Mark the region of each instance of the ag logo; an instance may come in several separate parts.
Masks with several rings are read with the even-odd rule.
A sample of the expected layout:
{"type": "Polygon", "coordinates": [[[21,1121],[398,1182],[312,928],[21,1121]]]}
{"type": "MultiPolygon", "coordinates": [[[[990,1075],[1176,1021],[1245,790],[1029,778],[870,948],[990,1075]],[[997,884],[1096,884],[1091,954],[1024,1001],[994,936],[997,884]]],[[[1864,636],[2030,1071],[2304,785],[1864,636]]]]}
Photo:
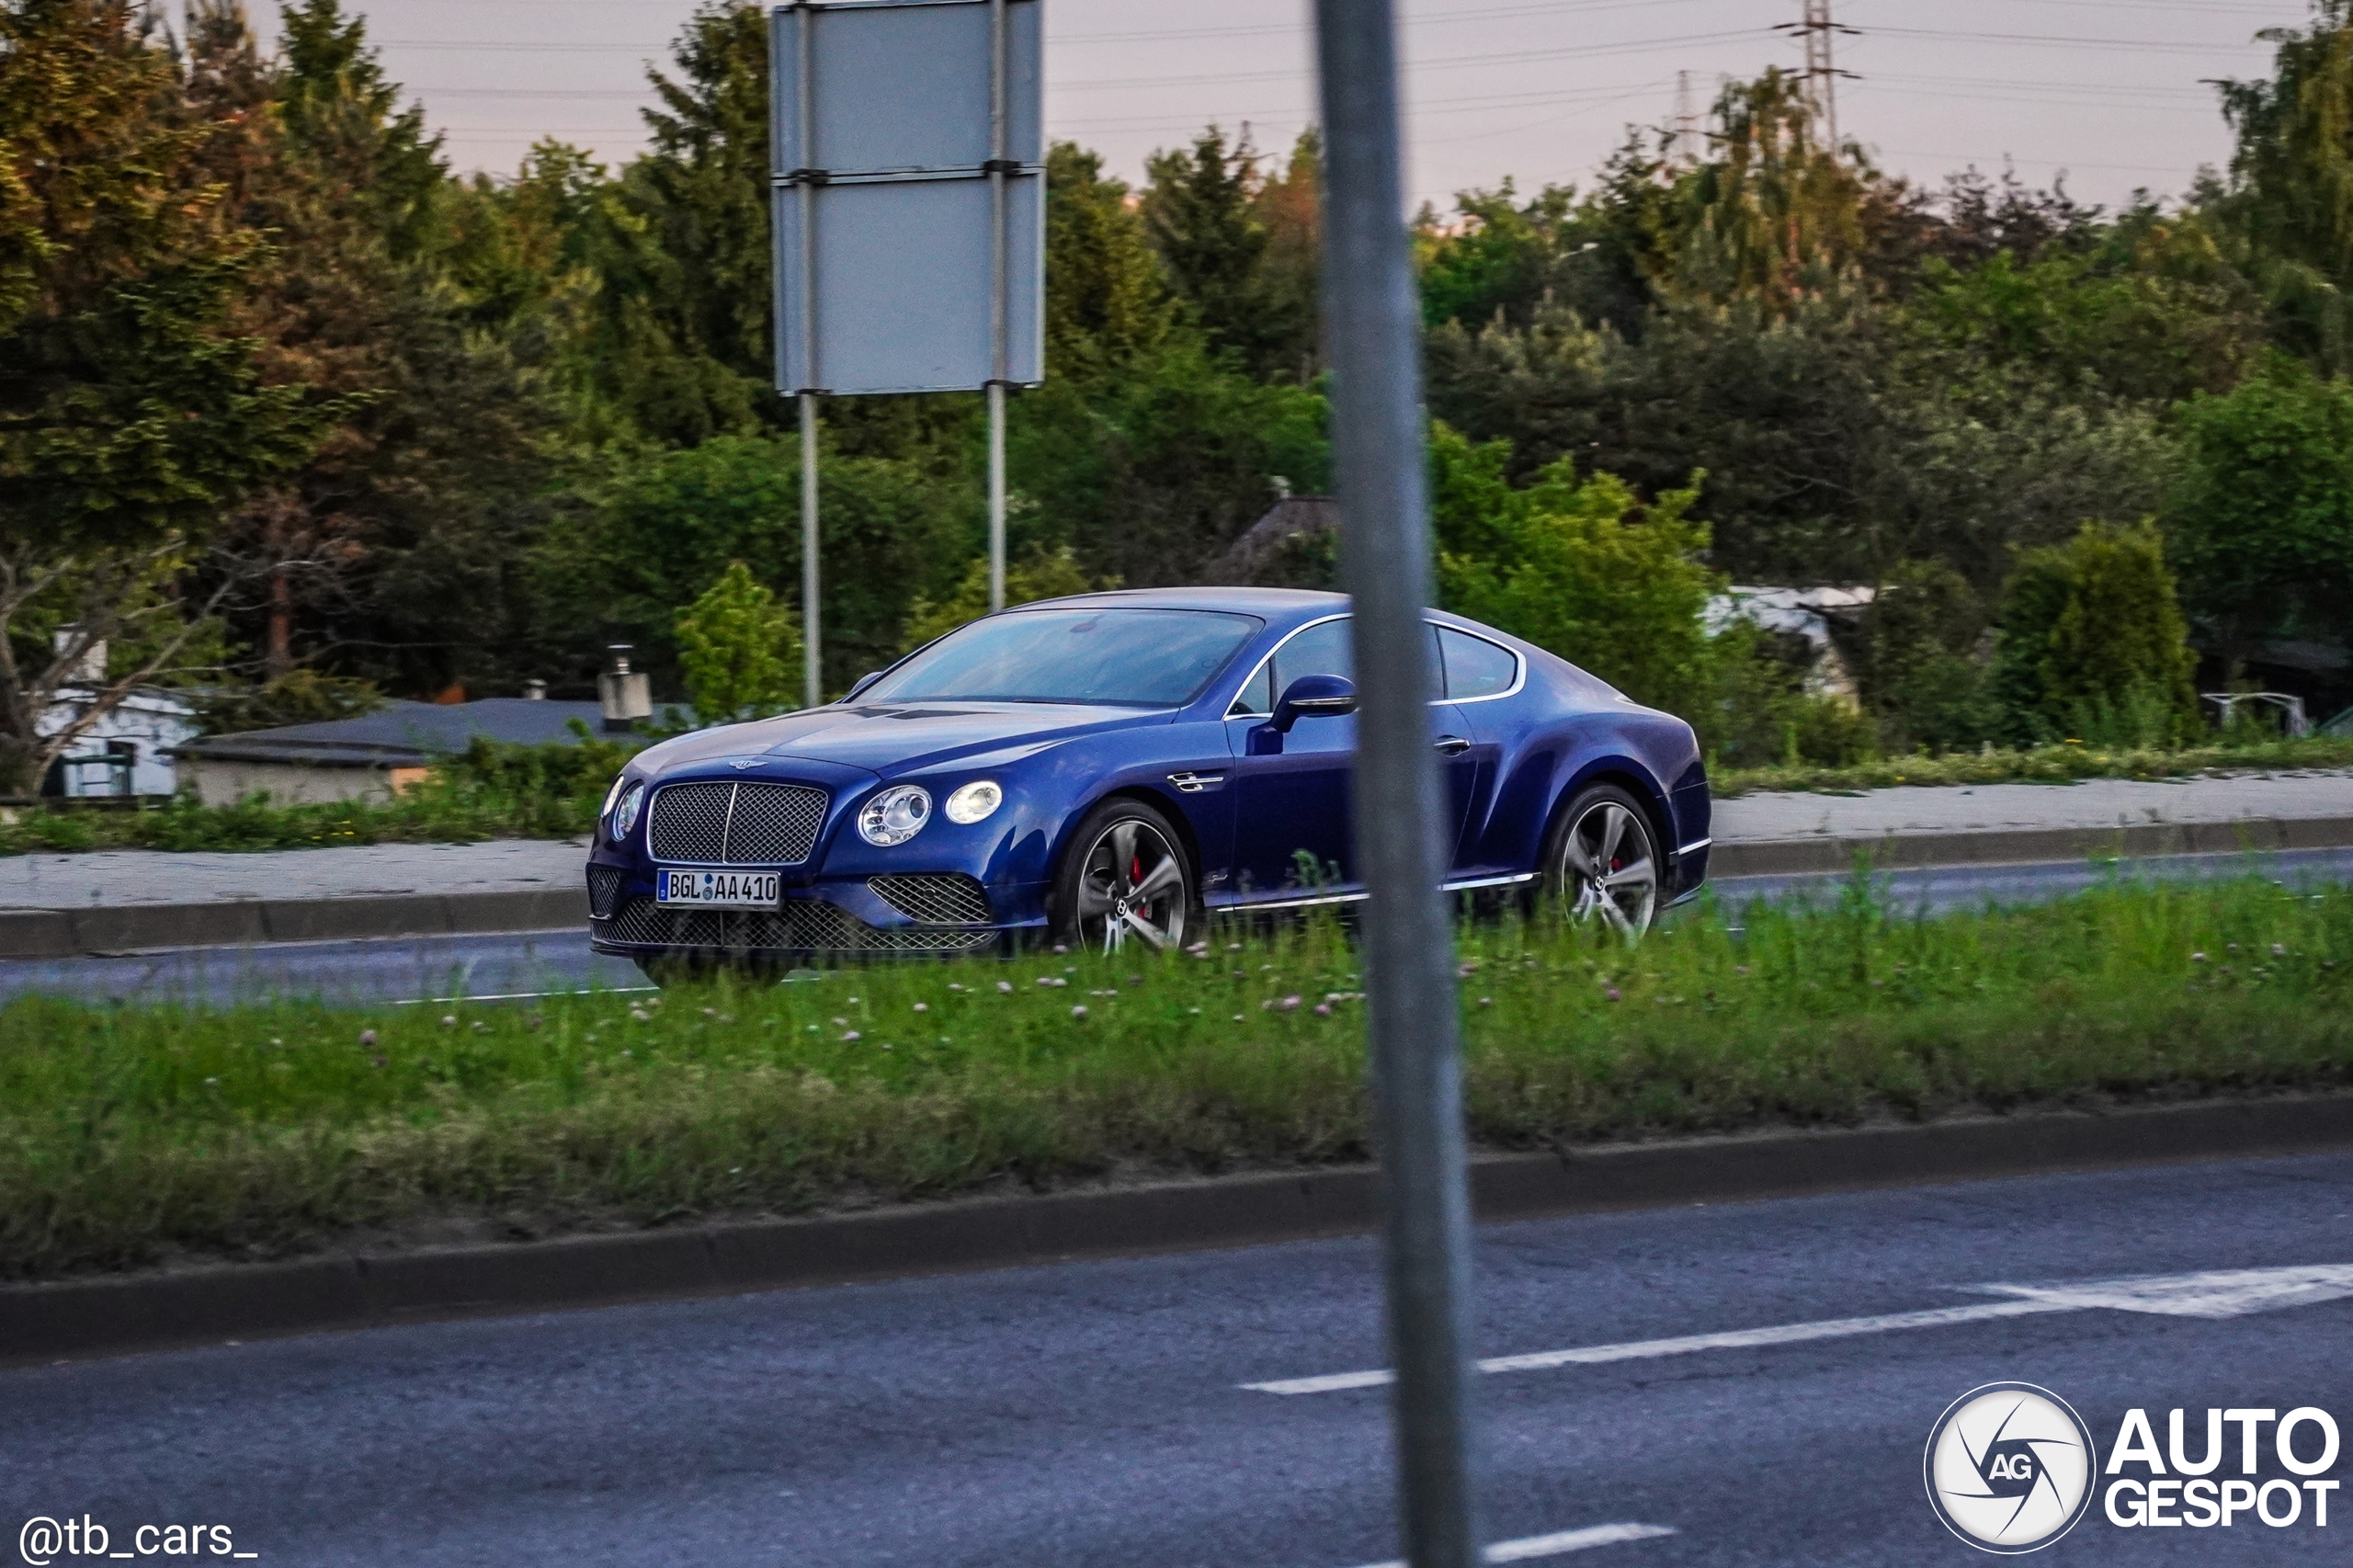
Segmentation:
{"type": "Polygon", "coordinates": [[[1927,1489],[1935,1515],[1963,1541],[1988,1552],[2020,1555],[2050,1545],[2074,1528],[2090,1505],[2097,1456],[2089,1431],[2071,1407],[2049,1391],[2026,1383],[2002,1382],[1973,1389],[1948,1408],[1933,1427],[1923,1461],[1927,1489]]]}

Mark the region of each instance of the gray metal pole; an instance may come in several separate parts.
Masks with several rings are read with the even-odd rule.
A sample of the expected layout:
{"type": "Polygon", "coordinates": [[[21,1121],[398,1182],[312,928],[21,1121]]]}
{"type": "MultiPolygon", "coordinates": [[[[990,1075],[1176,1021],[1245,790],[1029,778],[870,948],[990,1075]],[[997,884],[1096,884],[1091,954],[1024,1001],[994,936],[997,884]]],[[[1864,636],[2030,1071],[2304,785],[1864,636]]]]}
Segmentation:
{"type": "Polygon", "coordinates": [[[802,608],[805,655],[805,707],[813,708],[822,703],[821,653],[819,466],[817,436],[818,401],[815,393],[804,392],[798,396],[801,454],[802,608]]]}
{"type": "Polygon", "coordinates": [[[992,199],[991,379],[988,384],[990,611],[1005,608],[1006,565],[1005,385],[1007,374],[1007,217],[1006,205],[1007,21],[1005,0],[991,0],[991,110],[989,175],[992,199]]]}
{"type": "Polygon", "coordinates": [[[994,380],[987,385],[988,415],[988,518],[990,565],[989,608],[993,612],[1004,609],[1006,601],[1006,383],[994,380]]]}
{"type": "MultiPolygon", "coordinates": [[[[820,597],[820,556],[821,551],[816,393],[804,389],[798,399],[801,452],[802,603],[805,666],[804,706],[813,709],[822,703],[822,621],[820,597]]],[[[814,184],[803,177],[799,195],[801,225],[802,389],[818,386],[814,225],[815,220],[814,184]]],[[[799,111],[801,156],[809,167],[818,167],[814,140],[813,10],[799,8],[799,111]]]]}
{"type": "Polygon", "coordinates": [[[1360,699],[1355,786],[1356,849],[1370,893],[1364,935],[1376,1133],[1384,1173],[1386,1278],[1405,1551],[1414,1568],[1472,1568],[1481,1561],[1471,1373],[1471,1243],[1450,908],[1438,890],[1446,866],[1444,793],[1431,739],[1431,638],[1424,621],[1430,575],[1417,308],[1404,205],[1394,26],[1391,0],[1316,0],[1325,153],[1324,324],[1332,368],[1332,457],[1341,510],[1344,576],[1354,601],[1355,663],[1360,699]]]}

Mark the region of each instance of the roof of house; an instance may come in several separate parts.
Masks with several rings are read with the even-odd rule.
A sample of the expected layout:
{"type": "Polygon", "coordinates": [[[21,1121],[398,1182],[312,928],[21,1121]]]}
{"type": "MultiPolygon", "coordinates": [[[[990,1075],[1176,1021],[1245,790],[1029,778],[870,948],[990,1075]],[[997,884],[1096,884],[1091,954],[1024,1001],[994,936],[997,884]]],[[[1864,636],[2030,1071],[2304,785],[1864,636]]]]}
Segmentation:
{"type": "Polygon", "coordinates": [[[172,748],[174,757],[335,767],[387,768],[426,766],[437,758],[461,751],[477,736],[514,744],[577,744],[571,723],[576,720],[595,734],[603,722],[599,703],[506,698],[449,705],[397,700],[361,717],[200,738],[172,748]]]}
{"type": "Polygon", "coordinates": [[[1337,531],[1341,526],[1340,508],[1335,496],[1302,494],[1284,496],[1202,570],[1202,581],[1211,584],[1244,584],[1251,582],[1290,539],[1304,534],[1337,531]]]}

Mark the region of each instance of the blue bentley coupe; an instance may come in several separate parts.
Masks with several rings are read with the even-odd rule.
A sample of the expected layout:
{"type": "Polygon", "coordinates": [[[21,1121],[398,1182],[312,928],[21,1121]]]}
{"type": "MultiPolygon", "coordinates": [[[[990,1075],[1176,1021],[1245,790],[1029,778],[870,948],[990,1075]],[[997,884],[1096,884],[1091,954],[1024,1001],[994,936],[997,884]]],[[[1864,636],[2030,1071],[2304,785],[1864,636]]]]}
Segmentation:
{"type": "MultiPolygon", "coordinates": [[[[1025,605],[965,625],[861,681],[842,700],[810,710],[701,731],[653,746],[631,761],[607,797],[586,871],[595,948],[648,965],[971,952],[1038,937],[1099,950],[1177,949],[1202,937],[1209,915],[1345,902],[1363,897],[1352,842],[1351,772],[1356,735],[1348,600],[1330,594],[1266,588],[1110,592],[1025,605]]],[[[1694,732],[1540,649],[1460,617],[1430,613],[1431,740],[1449,781],[1449,889],[1516,889],[1556,897],[1570,914],[1639,937],[1661,907],[1697,892],[1708,863],[1711,801],[1694,732]]]]}

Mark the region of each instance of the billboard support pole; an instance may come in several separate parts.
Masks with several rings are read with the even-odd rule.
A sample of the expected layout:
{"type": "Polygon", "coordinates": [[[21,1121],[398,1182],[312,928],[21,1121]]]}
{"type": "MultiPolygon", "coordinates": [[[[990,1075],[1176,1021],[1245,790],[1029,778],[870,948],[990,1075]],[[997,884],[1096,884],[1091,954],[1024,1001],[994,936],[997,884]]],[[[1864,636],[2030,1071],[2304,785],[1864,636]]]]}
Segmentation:
{"type": "Polygon", "coordinates": [[[1445,795],[1431,737],[1432,657],[1427,623],[1430,560],[1417,311],[1404,202],[1393,0],[1315,0],[1325,158],[1324,320],[1333,370],[1331,431],[1359,695],[1355,843],[1369,891],[1364,952],[1376,1135],[1384,1179],[1384,1262],[1404,1543],[1412,1568],[1474,1568],[1482,1560],[1473,1474],[1471,1242],[1451,913],[1439,886],[1447,865],[1445,795]]]}
{"type": "Polygon", "coordinates": [[[992,366],[988,387],[988,501],[990,611],[1003,610],[1006,600],[1006,480],[1005,429],[1007,369],[1007,248],[1006,172],[1007,49],[1006,0],[991,0],[991,35],[990,152],[988,165],[992,205],[991,305],[992,366]]]}
{"type": "Polygon", "coordinates": [[[802,541],[802,579],[801,589],[805,665],[805,708],[814,708],[822,703],[821,655],[819,460],[817,434],[818,399],[814,392],[802,392],[798,398],[801,458],[801,489],[802,541]]]}
{"type": "MultiPolygon", "coordinates": [[[[804,642],[804,707],[813,709],[822,704],[822,622],[820,595],[820,528],[817,394],[808,390],[816,386],[817,330],[815,317],[815,186],[804,170],[797,189],[801,218],[802,342],[799,416],[801,452],[802,610],[804,642]]],[[[797,10],[799,143],[805,159],[813,148],[812,10],[802,6],[797,10]]]]}

